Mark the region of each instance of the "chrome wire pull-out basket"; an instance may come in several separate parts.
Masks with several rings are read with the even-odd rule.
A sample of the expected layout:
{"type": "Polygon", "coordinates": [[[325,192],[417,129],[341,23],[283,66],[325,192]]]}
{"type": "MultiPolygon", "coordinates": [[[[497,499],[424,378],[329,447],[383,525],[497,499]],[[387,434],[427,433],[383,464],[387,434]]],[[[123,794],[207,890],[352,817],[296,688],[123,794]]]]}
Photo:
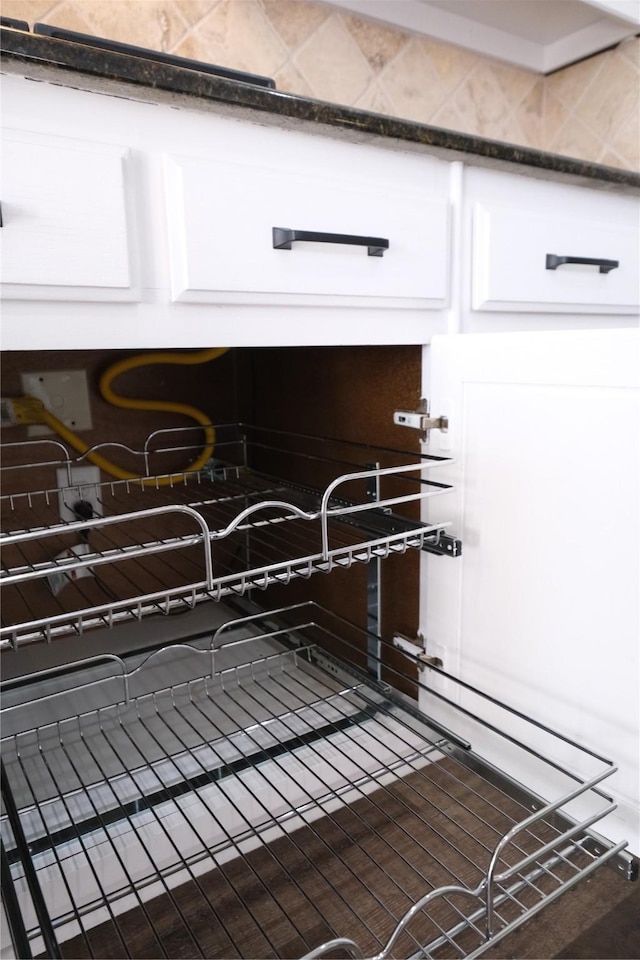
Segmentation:
{"type": "Polygon", "coordinates": [[[55,670],[5,685],[3,719],[4,872],[22,910],[13,923],[32,953],[70,957],[293,957],[300,956],[433,957],[476,956],[625,847],[606,844],[588,830],[615,807],[597,785],[616,770],[611,763],[429,665],[421,668],[420,689],[434,708],[428,715],[366,673],[368,635],[312,603],[228,622],[214,634],[123,661],[111,655],[77,664],[72,675],[55,670]],[[500,750],[532,776],[527,785],[498,772],[491,759],[500,750]]]}
{"type": "Polygon", "coordinates": [[[215,459],[196,473],[177,473],[172,463],[191,457],[187,439],[175,440],[176,430],[156,433],[137,455],[140,479],[74,484],[74,462],[65,454],[61,460],[59,442],[39,441],[39,449],[53,450],[54,460],[35,463],[32,444],[18,445],[28,460],[27,475],[49,473],[52,485],[37,491],[24,488],[25,469],[15,466],[15,446],[6,452],[2,504],[2,624],[0,644],[6,646],[73,633],[154,613],[188,609],[203,600],[244,594],[248,591],[416,548],[455,555],[460,543],[445,533],[446,523],[431,524],[421,521],[420,502],[452,488],[429,479],[428,471],[444,459],[232,425],[217,428],[215,459]]]}

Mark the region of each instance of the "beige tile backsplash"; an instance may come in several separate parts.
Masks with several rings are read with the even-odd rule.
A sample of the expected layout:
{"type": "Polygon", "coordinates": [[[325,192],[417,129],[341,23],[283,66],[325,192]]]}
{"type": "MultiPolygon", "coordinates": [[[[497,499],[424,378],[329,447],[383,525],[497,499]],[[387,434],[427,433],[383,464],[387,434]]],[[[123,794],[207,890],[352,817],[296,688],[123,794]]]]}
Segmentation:
{"type": "Polygon", "coordinates": [[[546,77],[490,60],[459,48],[398,30],[307,0],[2,0],[2,13],[32,22],[40,21],[274,77],[278,89],[487,137],[625,168],[640,170],[640,38],[629,39],[615,48],[546,77]]]}

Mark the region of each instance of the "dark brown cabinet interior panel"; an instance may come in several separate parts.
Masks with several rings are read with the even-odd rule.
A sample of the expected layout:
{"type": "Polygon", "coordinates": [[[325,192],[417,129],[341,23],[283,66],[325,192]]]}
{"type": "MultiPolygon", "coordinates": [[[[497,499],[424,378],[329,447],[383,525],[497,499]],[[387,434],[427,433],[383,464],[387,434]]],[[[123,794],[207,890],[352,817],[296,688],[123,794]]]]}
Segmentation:
{"type": "MultiPolygon", "coordinates": [[[[419,453],[418,434],[393,425],[393,409],[413,407],[420,398],[422,350],[419,346],[233,349],[217,359],[194,367],[157,363],[120,375],[113,385],[117,393],[131,398],[183,402],[201,409],[214,423],[244,422],[267,428],[363,444],[372,444],[419,453]]],[[[136,354],[112,351],[6,352],[2,357],[2,396],[21,396],[20,374],[37,371],[86,370],[94,429],[80,434],[88,445],[112,439],[137,449],[150,432],[159,428],[188,426],[191,422],[178,414],[119,409],[105,402],[98,391],[99,376],[113,363],[136,354]]],[[[363,625],[367,618],[367,568],[357,565],[350,570],[270,589],[254,599],[271,608],[310,598],[363,625]]],[[[411,550],[402,556],[394,556],[383,562],[380,585],[382,635],[389,640],[395,630],[415,636],[418,619],[419,555],[411,550]]],[[[22,483],[34,490],[38,482],[30,470],[28,479],[22,472],[8,475],[3,492],[13,492],[22,483]]],[[[392,652],[388,661],[385,679],[399,685],[394,669],[405,671],[406,659],[392,652]]],[[[109,458],[126,469],[137,470],[137,463],[123,451],[114,449],[109,458]]],[[[26,439],[28,431],[22,426],[3,430],[2,442],[26,439]]],[[[176,454],[170,469],[186,467],[183,454],[176,454]]],[[[11,453],[5,453],[4,463],[11,463],[11,453]]]]}

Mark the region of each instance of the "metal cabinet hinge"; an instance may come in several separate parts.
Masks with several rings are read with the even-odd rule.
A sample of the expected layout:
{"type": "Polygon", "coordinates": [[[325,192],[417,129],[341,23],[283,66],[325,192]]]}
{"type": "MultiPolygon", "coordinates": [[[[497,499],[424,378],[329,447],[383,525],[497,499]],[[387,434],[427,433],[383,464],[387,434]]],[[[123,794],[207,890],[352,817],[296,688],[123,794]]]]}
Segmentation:
{"type": "Polygon", "coordinates": [[[424,653],[418,657],[421,664],[438,668],[443,668],[443,662],[441,658],[424,653]]]}
{"type": "Polygon", "coordinates": [[[411,411],[399,410],[395,411],[393,418],[396,425],[417,429],[421,432],[421,438],[422,442],[427,443],[429,438],[429,431],[433,429],[438,429],[444,432],[448,430],[449,423],[448,418],[444,416],[436,417],[431,417],[429,411],[429,401],[425,398],[421,398],[416,410],[411,411]]]}
{"type": "Polygon", "coordinates": [[[442,660],[438,657],[427,654],[424,649],[425,643],[424,637],[420,635],[414,641],[400,633],[394,633],[393,638],[393,645],[411,659],[418,662],[418,667],[425,665],[442,668],[443,664],[442,660]]]}

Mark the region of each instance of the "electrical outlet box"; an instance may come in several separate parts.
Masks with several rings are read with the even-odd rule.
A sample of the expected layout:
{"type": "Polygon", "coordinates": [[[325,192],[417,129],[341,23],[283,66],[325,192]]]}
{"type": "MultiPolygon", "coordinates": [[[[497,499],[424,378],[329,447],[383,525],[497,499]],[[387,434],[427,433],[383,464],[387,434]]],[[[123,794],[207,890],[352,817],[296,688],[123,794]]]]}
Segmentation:
{"type": "Polygon", "coordinates": [[[104,510],[100,495],[100,472],[97,466],[78,466],[71,468],[71,483],[69,483],[69,472],[64,468],[58,468],[57,473],[57,485],[59,489],[58,495],[60,519],[64,522],[74,522],[81,518],[74,511],[74,506],[81,501],[91,503],[92,516],[104,516],[104,510]]]}
{"type": "MultiPolygon", "coordinates": [[[[74,432],[92,429],[92,422],[86,370],[68,370],[26,373],[21,375],[23,393],[41,400],[49,411],[74,432]]],[[[47,425],[33,425],[28,428],[29,436],[49,435],[53,432],[47,425]]]]}

